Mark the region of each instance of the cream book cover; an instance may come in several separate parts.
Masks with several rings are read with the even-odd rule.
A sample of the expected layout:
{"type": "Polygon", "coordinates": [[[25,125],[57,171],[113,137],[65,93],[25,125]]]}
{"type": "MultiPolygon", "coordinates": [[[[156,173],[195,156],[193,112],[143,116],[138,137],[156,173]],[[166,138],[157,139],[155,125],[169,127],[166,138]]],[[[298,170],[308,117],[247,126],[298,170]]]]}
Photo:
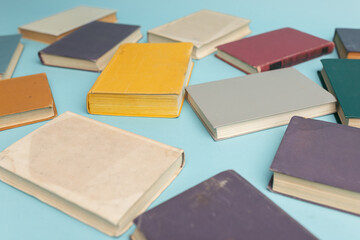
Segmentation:
{"type": "Polygon", "coordinates": [[[209,10],[202,10],[194,13],[148,31],[148,42],[152,43],[161,42],[192,42],[194,45],[192,58],[198,59],[202,58],[216,51],[216,46],[226,43],[237,40],[251,33],[249,26],[250,20],[222,13],[209,10]]]}
{"type": "Polygon", "coordinates": [[[182,150],[132,133],[70,112],[66,112],[13,144],[0,153],[0,179],[4,182],[29,194],[50,205],[111,236],[118,236],[130,227],[134,218],[145,210],[150,204],[170,183],[174,179],[184,166],[184,154],[182,150]]]}
{"type": "Polygon", "coordinates": [[[47,43],[52,43],[84,25],[89,23],[93,21],[116,22],[116,10],[105,9],[101,8],[85,6],[79,6],[74,8],[73,8],[45,18],[26,24],[19,27],[19,31],[22,35],[23,38],[26,38],[47,43]]]}

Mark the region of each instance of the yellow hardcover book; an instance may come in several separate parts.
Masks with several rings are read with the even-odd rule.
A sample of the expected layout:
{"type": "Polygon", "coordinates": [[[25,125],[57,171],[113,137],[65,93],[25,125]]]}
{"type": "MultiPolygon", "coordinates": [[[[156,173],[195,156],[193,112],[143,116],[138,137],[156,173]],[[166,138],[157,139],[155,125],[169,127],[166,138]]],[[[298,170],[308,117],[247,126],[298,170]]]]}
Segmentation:
{"type": "Polygon", "coordinates": [[[92,114],[131,116],[160,117],[179,117],[184,100],[185,88],[189,82],[193,65],[191,57],[193,43],[129,43],[121,45],[105,69],[96,81],[87,96],[87,104],[88,112],[92,114]]]}

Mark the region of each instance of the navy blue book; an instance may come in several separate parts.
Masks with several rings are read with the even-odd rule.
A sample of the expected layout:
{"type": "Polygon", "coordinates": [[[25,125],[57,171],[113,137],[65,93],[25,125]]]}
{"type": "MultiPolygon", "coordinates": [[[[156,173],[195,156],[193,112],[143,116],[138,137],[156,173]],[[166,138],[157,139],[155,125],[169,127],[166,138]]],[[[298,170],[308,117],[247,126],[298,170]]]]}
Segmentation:
{"type": "Polygon", "coordinates": [[[125,43],[130,43],[139,41],[142,37],[139,26],[95,21],[86,25],[40,51],[39,56],[43,64],[47,65],[94,71],[102,71],[115,53],[120,44],[125,43]]]}
{"type": "Polygon", "coordinates": [[[4,79],[11,78],[12,75],[19,59],[23,49],[23,44],[20,42],[21,36],[20,34],[16,34],[12,35],[0,36],[0,80],[4,79]]]}
{"type": "Polygon", "coordinates": [[[344,28],[336,28],[335,31],[334,40],[333,38],[336,48],[337,52],[340,58],[355,59],[360,59],[360,29],[344,28]]]}
{"type": "Polygon", "coordinates": [[[133,240],[185,240],[220,239],[224,240],[237,239],[317,239],[313,235],[269,199],[233,170],[229,170],[220,173],[195,186],[173,198],[142,214],[134,220],[136,227],[135,233],[131,236],[133,240]]]}

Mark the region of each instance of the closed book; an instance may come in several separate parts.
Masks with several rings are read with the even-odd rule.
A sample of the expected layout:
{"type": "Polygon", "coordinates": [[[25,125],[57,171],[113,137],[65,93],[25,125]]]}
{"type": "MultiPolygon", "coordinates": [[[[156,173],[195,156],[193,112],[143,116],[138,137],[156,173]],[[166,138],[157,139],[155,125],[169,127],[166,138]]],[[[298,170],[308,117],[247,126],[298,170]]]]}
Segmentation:
{"type": "Polygon", "coordinates": [[[339,117],[342,124],[351,126],[356,127],[360,127],[360,83],[359,79],[360,75],[360,63],[358,60],[348,59],[322,59],[323,68],[321,74],[327,88],[338,100],[337,111],[339,117]]]}
{"type": "Polygon", "coordinates": [[[187,100],[211,135],[216,140],[228,138],[261,130],[286,124],[289,122],[292,116],[297,115],[308,117],[315,117],[333,113],[336,111],[336,100],[334,96],[293,68],[286,68],[267,72],[248,75],[229,79],[221,80],[190,86],[186,88],[187,94],[187,100]]]}
{"type": "Polygon", "coordinates": [[[111,236],[118,236],[130,227],[134,218],[145,210],[170,183],[174,179],[184,166],[184,154],[182,150],[91,119],[67,111],[13,144],[0,153],[0,180],[30,195],[111,236]]]}
{"type": "Polygon", "coordinates": [[[22,35],[18,34],[13,34],[15,35],[10,35],[0,36],[0,80],[5,79],[11,78],[21,54],[24,46],[23,45],[20,41],[22,35]]]}
{"type": "Polygon", "coordinates": [[[185,89],[190,79],[193,63],[191,59],[192,43],[129,43],[121,45],[107,66],[98,78],[88,93],[87,98],[87,104],[88,112],[92,114],[131,116],[160,117],[176,117],[180,115],[184,99],[185,89]]]}
{"type": "Polygon", "coordinates": [[[360,29],[346,28],[336,28],[335,31],[334,39],[333,40],[335,44],[338,55],[340,58],[351,59],[360,59],[360,29]]]}
{"type": "Polygon", "coordinates": [[[269,199],[233,170],[229,170],[220,173],[212,177],[167,201],[142,214],[135,219],[136,229],[132,237],[133,240],[181,240],[185,239],[189,240],[202,239],[315,239],[317,238],[313,235],[269,199]]]}
{"type": "Polygon", "coordinates": [[[300,31],[290,28],[284,28],[280,29],[253,36],[219,46],[216,55],[219,59],[223,60],[228,63],[246,73],[251,73],[262,72],[291,66],[332,52],[334,48],[334,43],[300,31]]]}
{"type": "Polygon", "coordinates": [[[136,42],[142,38],[139,26],[104,22],[94,21],[69,34],[65,37],[45,48],[39,52],[39,57],[43,64],[48,65],[80,69],[94,71],[99,71],[103,70],[121,43],[136,42]]]}
{"type": "Polygon", "coordinates": [[[195,59],[200,59],[216,51],[216,46],[239,39],[251,33],[249,26],[250,20],[222,13],[209,10],[202,10],[155,28],[148,31],[148,41],[153,43],[158,42],[191,42],[194,44],[192,56],[195,59]]]}
{"type": "Polygon", "coordinates": [[[73,8],[45,18],[26,24],[19,27],[19,31],[22,35],[23,38],[25,38],[50,44],[60,39],[82,26],[91,22],[95,21],[112,22],[116,22],[116,11],[107,9],[85,6],[79,6],[74,8],[73,8]]]}
{"type": "Polygon", "coordinates": [[[339,124],[310,119],[306,119],[301,117],[293,117],[288,126],[270,168],[273,173],[273,178],[269,186],[270,190],[300,199],[348,212],[360,215],[360,177],[359,173],[360,165],[360,152],[358,144],[360,141],[360,129],[339,124]]]}
{"type": "Polygon", "coordinates": [[[55,105],[47,77],[45,73],[41,73],[32,75],[7,79],[0,81],[0,130],[4,130],[50,119],[55,117],[57,113],[55,105]]]}

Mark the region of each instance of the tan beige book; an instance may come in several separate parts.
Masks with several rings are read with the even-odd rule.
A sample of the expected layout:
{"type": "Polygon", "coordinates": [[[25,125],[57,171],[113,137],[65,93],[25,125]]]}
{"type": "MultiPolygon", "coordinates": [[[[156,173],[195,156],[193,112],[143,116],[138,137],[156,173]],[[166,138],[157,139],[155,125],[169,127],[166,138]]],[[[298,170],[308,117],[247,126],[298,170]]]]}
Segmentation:
{"type": "Polygon", "coordinates": [[[190,42],[194,44],[192,56],[195,59],[200,59],[216,51],[216,47],[223,44],[240,39],[251,33],[249,26],[250,20],[230,15],[209,10],[202,10],[155,28],[148,31],[148,42],[152,43],[163,42],[190,42]]]}
{"type": "Polygon", "coordinates": [[[79,6],[39,20],[23,25],[19,27],[19,31],[22,35],[23,38],[25,38],[50,44],[62,38],[84,25],[94,21],[112,22],[116,22],[116,11],[107,9],[91,7],[87,6],[79,6]]]}
{"type": "Polygon", "coordinates": [[[184,165],[184,154],[182,150],[91,119],[70,112],[66,112],[18,141],[0,153],[0,179],[4,182],[27,193],[85,223],[111,236],[118,236],[130,227],[133,219],[147,208],[180,172],[184,165]]]}

